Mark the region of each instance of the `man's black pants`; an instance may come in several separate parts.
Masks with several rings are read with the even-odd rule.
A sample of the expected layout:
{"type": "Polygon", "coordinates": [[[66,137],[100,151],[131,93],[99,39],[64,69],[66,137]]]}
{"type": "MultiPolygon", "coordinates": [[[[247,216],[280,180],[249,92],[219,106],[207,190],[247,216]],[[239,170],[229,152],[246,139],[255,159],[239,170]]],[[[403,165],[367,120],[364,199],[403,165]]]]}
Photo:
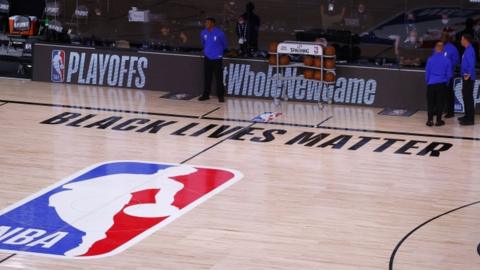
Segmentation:
{"type": "Polygon", "coordinates": [[[463,86],[462,91],[464,104],[465,112],[465,116],[464,120],[474,122],[475,114],[475,108],[473,95],[474,87],[474,81],[470,79],[468,80],[463,80],[463,86]]]}
{"type": "Polygon", "coordinates": [[[203,96],[205,97],[209,97],[211,92],[212,79],[215,77],[216,83],[217,95],[219,98],[225,95],[224,91],[223,76],[223,60],[221,59],[215,60],[211,60],[206,57],[204,59],[204,84],[205,82],[203,96]]]}
{"type": "Polygon", "coordinates": [[[454,79],[451,79],[447,87],[446,100],[446,106],[445,113],[448,115],[454,115],[455,111],[455,96],[454,79]]]}
{"type": "Polygon", "coordinates": [[[433,117],[436,116],[436,120],[439,121],[442,119],[442,116],[445,105],[447,89],[447,84],[443,83],[428,85],[427,90],[427,97],[428,117],[428,121],[433,121],[433,117]]]}

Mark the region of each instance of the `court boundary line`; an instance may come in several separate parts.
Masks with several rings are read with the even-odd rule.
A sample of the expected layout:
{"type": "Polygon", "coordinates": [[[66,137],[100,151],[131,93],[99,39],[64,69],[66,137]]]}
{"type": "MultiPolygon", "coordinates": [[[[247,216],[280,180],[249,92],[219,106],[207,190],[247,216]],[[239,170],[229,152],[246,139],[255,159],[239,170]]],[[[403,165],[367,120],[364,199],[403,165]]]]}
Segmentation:
{"type": "MultiPolygon", "coordinates": [[[[10,255],[6,257],[1,260],[0,259],[0,264],[2,264],[4,262],[17,255],[16,253],[11,253],[10,255]]],[[[9,103],[10,102],[0,101],[4,103],[0,104],[0,107],[5,105],[9,103]]]]}
{"type": "Polygon", "coordinates": [[[256,124],[258,124],[255,122],[253,123],[252,123],[248,126],[244,127],[241,129],[235,132],[231,135],[208,147],[181,162],[180,164],[184,164],[187,162],[188,162],[214,148],[224,142],[231,139],[232,138],[237,134],[242,132],[243,131],[252,127],[256,124]]]}
{"type": "MultiPolygon", "coordinates": [[[[261,124],[295,127],[300,127],[321,129],[341,131],[358,132],[378,134],[385,134],[405,136],[436,138],[457,140],[476,141],[480,141],[480,137],[470,137],[434,134],[430,134],[409,132],[393,131],[379,130],[356,128],[333,127],[327,126],[319,126],[304,124],[269,122],[261,124]]],[[[0,99],[0,102],[5,102],[13,104],[40,106],[53,107],[99,111],[100,111],[145,115],[162,116],[193,119],[199,119],[199,116],[178,114],[164,113],[146,112],[117,109],[98,108],[85,106],[80,106],[56,104],[42,103],[0,99]]],[[[203,120],[225,121],[234,122],[251,123],[251,121],[249,120],[226,118],[212,117],[204,117],[203,120]]]]}
{"type": "Polygon", "coordinates": [[[222,108],[220,107],[218,107],[206,113],[199,117],[201,119],[203,119],[209,115],[219,110],[220,109],[222,108]]]}
{"type": "Polygon", "coordinates": [[[434,221],[452,213],[456,212],[475,205],[480,204],[480,200],[472,203],[461,206],[434,217],[426,221],[418,226],[412,230],[400,240],[400,241],[395,247],[390,257],[389,264],[389,270],[393,270],[394,268],[394,262],[396,255],[400,248],[407,239],[417,231],[422,228],[434,221]]]}
{"type": "Polygon", "coordinates": [[[332,119],[333,117],[333,115],[329,117],[324,120],[318,124],[317,125],[316,127],[319,128],[325,123],[332,119]]]}
{"type": "Polygon", "coordinates": [[[8,260],[17,255],[16,253],[13,253],[11,254],[5,258],[1,260],[0,259],[0,264],[8,260]]]}
{"type": "Polygon", "coordinates": [[[4,102],[13,104],[26,105],[38,106],[51,107],[65,108],[70,109],[78,109],[98,111],[113,112],[124,113],[144,115],[165,116],[170,117],[185,118],[194,119],[198,119],[198,116],[192,115],[177,114],[165,113],[143,112],[139,111],[135,111],[120,109],[96,108],[97,107],[79,106],[72,105],[56,104],[45,103],[33,102],[20,101],[6,100],[0,99],[0,102],[4,102]]]}

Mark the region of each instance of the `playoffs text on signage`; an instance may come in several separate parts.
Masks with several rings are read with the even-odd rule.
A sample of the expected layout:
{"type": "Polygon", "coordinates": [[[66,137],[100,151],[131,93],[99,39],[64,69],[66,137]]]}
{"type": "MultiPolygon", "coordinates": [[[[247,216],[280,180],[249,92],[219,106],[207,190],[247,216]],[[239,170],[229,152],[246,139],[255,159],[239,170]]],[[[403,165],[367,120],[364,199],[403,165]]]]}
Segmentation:
{"type": "Polygon", "coordinates": [[[46,255],[73,258],[86,258],[113,255],[123,251],[163,227],[212,196],[228,187],[240,179],[241,173],[230,170],[186,165],[133,161],[115,161],[92,166],[0,212],[0,252],[20,252],[39,255],[46,255]]]}
{"type": "Polygon", "coordinates": [[[72,51],[65,53],[63,50],[64,63],[65,72],[66,77],[64,81],[58,80],[53,74],[57,72],[58,68],[58,57],[54,54],[59,50],[54,50],[52,56],[52,82],[62,82],[91,85],[109,86],[116,87],[132,87],[141,89],[145,87],[146,81],[145,71],[148,67],[148,58],[136,56],[99,53],[94,53],[76,52],[72,51]]]}

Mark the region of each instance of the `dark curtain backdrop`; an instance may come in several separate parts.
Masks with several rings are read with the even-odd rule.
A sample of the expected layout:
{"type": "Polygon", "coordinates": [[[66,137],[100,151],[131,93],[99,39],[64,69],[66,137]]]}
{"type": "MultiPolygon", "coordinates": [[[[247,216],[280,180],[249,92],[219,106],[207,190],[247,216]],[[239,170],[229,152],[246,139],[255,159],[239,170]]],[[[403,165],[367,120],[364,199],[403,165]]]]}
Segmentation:
{"type": "Polygon", "coordinates": [[[40,19],[42,17],[45,6],[45,1],[41,0],[10,0],[11,10],[11,15],[23,15],[36,16],[40,19]]]}

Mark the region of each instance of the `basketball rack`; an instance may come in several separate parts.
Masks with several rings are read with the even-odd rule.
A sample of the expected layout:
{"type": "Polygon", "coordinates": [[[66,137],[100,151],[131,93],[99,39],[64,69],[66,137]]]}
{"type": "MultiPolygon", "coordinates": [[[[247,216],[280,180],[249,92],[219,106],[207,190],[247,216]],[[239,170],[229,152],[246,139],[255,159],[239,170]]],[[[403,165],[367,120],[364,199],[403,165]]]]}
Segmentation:
{"type": "MultiPolygon", "coordinates": [[[[270,55],[274,55],[276,58],[276,63],[274,64],[275,72],[271,79],[276,81],[277,84],[280,88],[279,94],[277,90],[277,95],[273,95],[275,103],[281,100],[288,101],[288,96],[286,90],[285,92],[286,81],[298,80],[313,81],[321,84],[320,92],[322,92],[325,86],[335,84],[335,80],[329,82],[325,81],[325,73],[330,73],[336,76],[336,69],[334,68],[330,69],[325,67],[325,59],[331,59],[336,60],[336,55],[325,55],[323,50],[327,47],[327,43],[311,42],[285,41],[278,44],[276,52],[269,52],[270,55]],[[298,55],[309,56],[319,58],[321,63],[320,67],[312,65],[305,65],[303,62],[289,63],[283,66],[280,62],[281,55],[298,55]],[[320,80],[316,79],[309,79],[304,77],[304,75],[300,75],[286,76],[286,68],[296,68],[309,69],[321,72],[320,80]]],[[[328,103],[332,103],[332,97],[329,97],[328,103]]],[[[321,98],[320,98],[318,103],[322,103],[321,98]]]]}

